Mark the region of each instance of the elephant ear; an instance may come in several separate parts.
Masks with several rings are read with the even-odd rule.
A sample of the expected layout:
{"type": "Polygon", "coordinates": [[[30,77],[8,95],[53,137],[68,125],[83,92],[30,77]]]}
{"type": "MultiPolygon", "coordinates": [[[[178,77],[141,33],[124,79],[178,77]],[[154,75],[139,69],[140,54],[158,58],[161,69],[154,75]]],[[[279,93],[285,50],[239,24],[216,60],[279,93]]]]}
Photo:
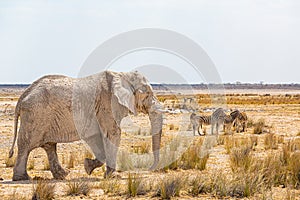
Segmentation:
{"type": "Polygon", "coordinates": [[[113,94],[117,97],[119,103],[124,106],[128,108],[132,113],[136,115],[135,101],[135,97],[133,93],[133,88],[130,83],[126,78],[124,74],[117,74],[113,79],[112,86],[112,90],[113,94]]]}

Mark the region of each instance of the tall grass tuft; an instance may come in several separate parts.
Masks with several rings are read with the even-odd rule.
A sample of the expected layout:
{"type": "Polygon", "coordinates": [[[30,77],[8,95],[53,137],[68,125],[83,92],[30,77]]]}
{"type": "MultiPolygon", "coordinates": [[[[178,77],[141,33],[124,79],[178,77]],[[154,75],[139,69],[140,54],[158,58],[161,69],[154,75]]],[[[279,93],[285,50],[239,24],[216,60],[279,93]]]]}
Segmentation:
{"type": "Polygon", "coordinates": [[[179,176],[174,176],[170,177],[166,177],[160,181],[157,192],[157,196],[159,196],[163,199],[171,199],[171,197],[176,197],[180,196],[180,191],[183,189],[184,185],[184,180],[179,176]]]}
{"type": "Polygon", "coordinates": [[[262,134],[264,131],[265,124],[265,120],[261,118],[262,119],[260,119],[255,123],[253,124],[254,128],[253,130],[253,134],[262,134]]]}
{"type": "Polygon", "coordinates": [[[251,151],[251,147],[249,146],[243,146],[241,147],[237,147],[232,149],[230,155],[230,164],[231,168],[234,172],[238,170],[239,169],[246,170],[250,167],[252,159],[251,151]]]}
{"type": "Polygon", "coordinates": [[[266,135],[264,139],[264,143],[266,151],[268,149],[278,149],[278,145],[277,138],[274,133],[270,133],[266,135]]]}
{"type": "Polygon", "coordinates": [[[87,195],[90,193],[91,189],[90,183],[89,183],[86,181],[81,179],[77,181],[68,181],[67,185],[66,186],[66,194],[71,196],[75,196],[80,195],[82,194],[86,196],[87,195]]]}
{"type": "Polygon", "coordinates": [[[33,187],[33,194],[32,199],[34,199],[39,200],[37,199],[49,200],[54,199],[55,191],[55,184],[51,183],[48,181],[42,180],[38,180],[36,184],[33,187]]]}

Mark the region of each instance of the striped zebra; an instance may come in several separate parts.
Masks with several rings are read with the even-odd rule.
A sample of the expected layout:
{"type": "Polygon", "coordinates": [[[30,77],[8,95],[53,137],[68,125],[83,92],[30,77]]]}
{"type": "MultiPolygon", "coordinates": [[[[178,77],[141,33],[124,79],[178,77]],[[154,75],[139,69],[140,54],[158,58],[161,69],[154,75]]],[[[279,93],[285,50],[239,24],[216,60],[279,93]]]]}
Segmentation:
{"type": "Polygon", "coordinates": [[[213,135],[214,130],[214,126],[216,126],[216,132],[218,136],[218,134],[219,126],[223,124],[226,116],[226,113],[225,113],[223,108],[219,108],[217,109],[212,113],[211,118],[211,134],[213,135]]]}
{"type": "Polygon", "coordinates": [[[231,132],[232,134],[231,130],[232,126],[236,123],[237,120],[240,115],[240,111],[236,110],[232,111],[229,115],[226,115],[224,119],[224,123],[223,128],[225,134],[228,130],[230,134],[231,132]]]}
{"type": "Polygon", "coordinates": [[[238,116],[236,122],[235,120],[234,127],[235,127],[237,132],[244,132],[246,131],[248,118],[246,113],[244,112],[240,112],[238,116]],[[240,131],[240,127],[242,127],[242,131],[240,131]]]}
{"type": "Polygon", "coordinates": [[[196,129],[199,135],[205,135],[200,133],[199,128],[201,128],[201,132],[203,132],[202,130],[202,126],[205,125],[210,125],[211,123],[211,116],[201,115],[197,115],[194,113],[192,113],[190,117],[190,120],[193,126],[193,135],[195,135],[196,129]]]}

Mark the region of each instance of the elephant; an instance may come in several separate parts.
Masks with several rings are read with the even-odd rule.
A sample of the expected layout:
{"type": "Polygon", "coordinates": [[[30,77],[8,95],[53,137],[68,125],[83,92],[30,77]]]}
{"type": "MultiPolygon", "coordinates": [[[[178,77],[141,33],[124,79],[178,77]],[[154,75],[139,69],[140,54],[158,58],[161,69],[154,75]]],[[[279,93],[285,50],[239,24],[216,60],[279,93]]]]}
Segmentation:
{"type": "Polygon", "coordinates": [[[82,140],[86,143],[96,158],[94,159],[85,158],[84,163],[85,170],[89,175],[96,168],[106,164],[105,177],[112,174],[116,169],[116,161],[117,153],[121,137],[121,131],[120,124],[122,119],[131,113],[136,114],[140,112],[147,114],[151,124],[152,144],[152,148],[154,159],[153,163],[149,170],[154,170],[158,167],[160,146],[162,131],[162,107],[155,95],[150,84],[144,76],[136,71],[132,72],[122,72],[104,71],[92,75],[80,78],[73,78],[61,75],[47,75],[33,82],[24,92],[20,97],[16,105],[14,121],[14,137],[12,146],[9,152],[9,157],[13,157],[15,143],[17,138],[17,143],[18,151],[15,165],[13,169],[12,181],[25,180],[30,179],[26,169],[29,153],[36,148],[41,147],[46,151],[50,166],[50,171],[55,179],[64,179],[68,173],[61,166],[58,160],[56,148],[58,143],[67,143],[82,140]],[[20,116],[20,125],[18,133],[18,122],[20,116]]]}

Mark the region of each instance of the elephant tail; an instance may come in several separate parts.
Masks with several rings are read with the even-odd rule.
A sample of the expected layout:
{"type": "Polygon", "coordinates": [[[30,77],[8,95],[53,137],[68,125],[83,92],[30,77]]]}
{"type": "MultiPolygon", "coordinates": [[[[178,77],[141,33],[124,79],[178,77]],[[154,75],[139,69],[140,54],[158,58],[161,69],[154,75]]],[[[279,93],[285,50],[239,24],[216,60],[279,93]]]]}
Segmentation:
{"type": "Polygon", "coordinates": [[[15,143],[17,136],[18,125],[18,121],[20,114],[20,107],[18,102],[15,109],[14,125],[14,137],[13,141],[12,146],[9,152],[9,158],[11,158],[12,157],[14,153],[14,149],[15,143]]]}

